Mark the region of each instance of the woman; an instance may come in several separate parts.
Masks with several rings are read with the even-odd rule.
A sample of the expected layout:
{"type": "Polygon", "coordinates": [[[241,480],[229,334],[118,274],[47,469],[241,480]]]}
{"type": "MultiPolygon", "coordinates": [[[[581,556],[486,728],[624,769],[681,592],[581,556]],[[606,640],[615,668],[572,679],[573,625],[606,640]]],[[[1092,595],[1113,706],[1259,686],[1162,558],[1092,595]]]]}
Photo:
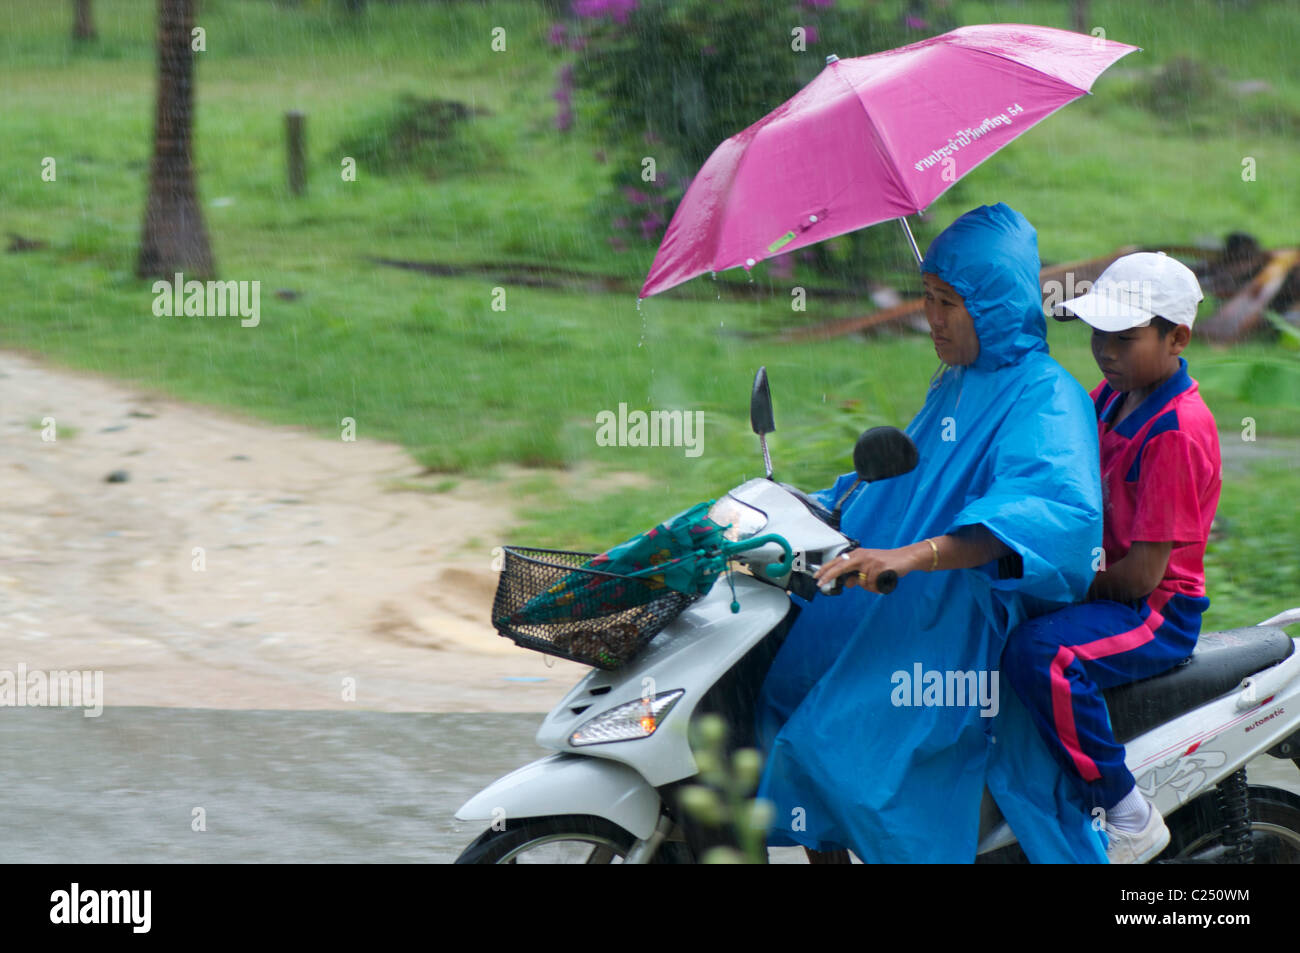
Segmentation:
{"type": "MultiPolygon", "coordinates": [[[[909,474],[860,488],[843,509],[842,531],[864,545],[820,570],[822,581],[846,574],[846,593],[807,603],[769,673],[758,707],[758,734],[769,755],[759,793],[778,808],[769,844],[800,844],[818,850],[849,847],[865,861],[971,861],[975,855],[982,788],[987,783],[1032,860],[1105,860],[1084,812],[1010,690],[998,693],[998,662],[1007,633],[1025,618],[1077,601],[1087,592],[1102,528],[1095,418],[1084,389],[1047,354],[1035,231],[1019,213],[1000,203],[964,214],[933,242],[922,266],[928,323],[944,368],[907,431],[920,450],[920,464],[909,474]],[[887,568],[901,577],[891,596],[875,593],[875,579],[887,568]]],[[[853,483],[849,473],[821,496],[832,503],[853,483]]]]}

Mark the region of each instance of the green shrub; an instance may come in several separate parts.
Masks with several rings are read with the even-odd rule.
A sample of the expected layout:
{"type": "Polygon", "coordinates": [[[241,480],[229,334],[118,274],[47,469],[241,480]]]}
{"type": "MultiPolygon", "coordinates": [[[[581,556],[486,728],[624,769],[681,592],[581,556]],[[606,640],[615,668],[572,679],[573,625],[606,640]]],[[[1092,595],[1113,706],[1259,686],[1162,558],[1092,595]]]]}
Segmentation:
{"type": "Polygon", "coordinates": [[[477,120],[488,112],[456,101],[420,98],[408,93],[401,96],[393,106],[365,121],[357,133],[344,139],[338,146],[339,154],[353,157],[363,167],[381,174],[414,171],[435,179],[470,173],[478,174],[506,168],[505,152],[477,120]]]}

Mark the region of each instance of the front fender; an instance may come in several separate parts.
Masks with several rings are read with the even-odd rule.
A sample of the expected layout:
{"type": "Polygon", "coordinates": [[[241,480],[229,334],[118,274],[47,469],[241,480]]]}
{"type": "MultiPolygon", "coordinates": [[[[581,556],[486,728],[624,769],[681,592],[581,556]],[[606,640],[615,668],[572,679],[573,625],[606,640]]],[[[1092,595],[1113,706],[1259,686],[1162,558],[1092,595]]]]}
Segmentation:
{"type": "Polygon", "coordinates": [[[563,754],[554,754],[522,767],[499,779],[470,799],[456,812],[455,817],[463,821],[491,821],[529,817],[574,814],[598,816],[619,825],[640,839],[647,839],[654,830],[660,813],[660,799],[654,788],[637,772],[623,764],[601,758],[563,754]]]}

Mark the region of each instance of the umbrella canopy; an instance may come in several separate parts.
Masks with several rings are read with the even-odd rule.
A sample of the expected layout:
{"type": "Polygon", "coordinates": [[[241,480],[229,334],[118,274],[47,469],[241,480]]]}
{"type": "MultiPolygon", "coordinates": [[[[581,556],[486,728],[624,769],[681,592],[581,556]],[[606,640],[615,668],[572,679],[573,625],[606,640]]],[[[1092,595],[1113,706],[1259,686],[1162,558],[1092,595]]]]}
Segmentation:
{"type": "Polygon", "coordinates": [[[1000,24],[966,27],[898,49],[847,60],[828,57],[827,67],[792,99],[718,147],[697,174],[672,219],[639,297],[648,297],[704,273],[744,266],[879,222],[920,212],[976,165],[1058,109],[1089,91],[1098,74],[1137,47],[1047,27],[1000,24]]]}

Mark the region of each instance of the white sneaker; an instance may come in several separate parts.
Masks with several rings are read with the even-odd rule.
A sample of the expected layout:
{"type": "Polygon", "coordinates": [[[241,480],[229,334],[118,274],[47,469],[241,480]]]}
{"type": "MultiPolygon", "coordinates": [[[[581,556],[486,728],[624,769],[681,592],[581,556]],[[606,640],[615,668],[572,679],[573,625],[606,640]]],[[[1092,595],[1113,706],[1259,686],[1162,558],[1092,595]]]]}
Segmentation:
{"type": "Polygon", "coordinates": [[[1123,831],[1107,823],[1105,829],[1109,842],[1107,856],[1109,864],[1138,864],[1147,863],[1161,853],[1170,842],[1170,833],[1159,811],[1151,804],[1147,823],[1140,832],[1123,831]]]}

